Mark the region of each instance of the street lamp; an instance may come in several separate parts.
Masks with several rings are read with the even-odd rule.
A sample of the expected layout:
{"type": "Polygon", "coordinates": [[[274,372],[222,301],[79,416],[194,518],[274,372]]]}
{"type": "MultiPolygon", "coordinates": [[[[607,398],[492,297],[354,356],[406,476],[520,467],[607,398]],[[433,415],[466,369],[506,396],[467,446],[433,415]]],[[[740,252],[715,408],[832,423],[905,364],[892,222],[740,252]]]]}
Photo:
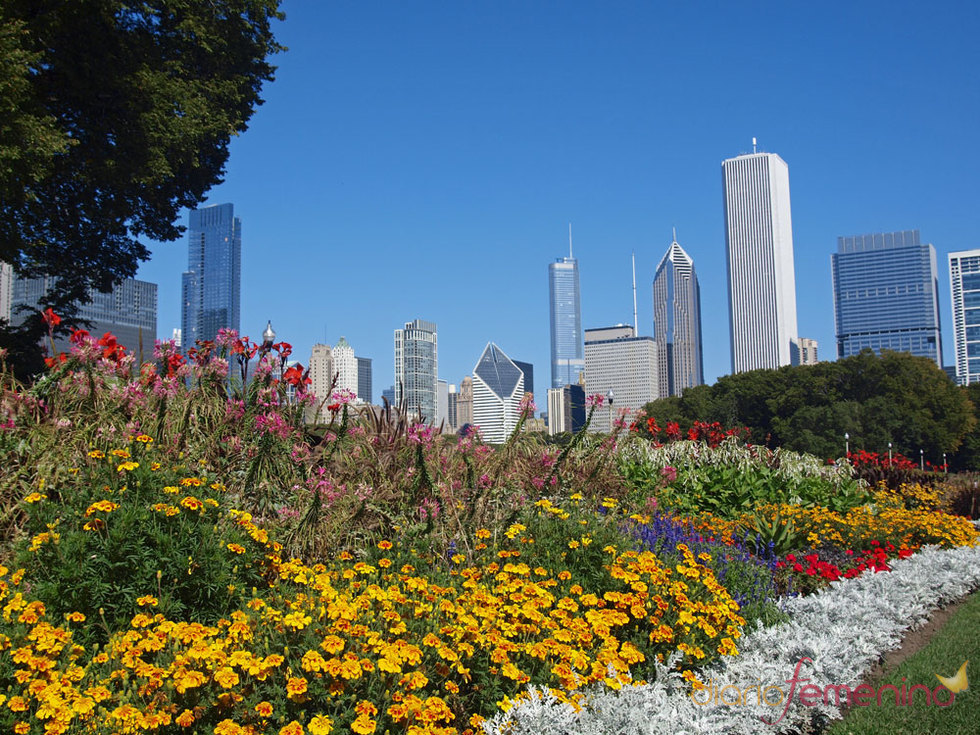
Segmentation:
{"type": "Polygon", "coordinates": [[[892,464],[892,442],[888,441],[888,452],[889,466],[893,465],[892,464]]]}
{"type": "Polygon", "coordinates": [[[845,432],[844,436],[845,440],[845,457],[849,457],[849,433],[845,432]]]}
{"type": "Polygon", "coordinates": [[[924,472],[924,450],[920,448],[920,470],[924,472]]]}
{"type": "Polygon", "coordinates": [[[607,393],[606,396],[609,406],[609,432],[612,433],[613,429],[613,405],[614,397],[613,390],[610,388],[607,393]]]}
{"type": "Polygon", "coordinates": [[[947,457],[946,452],[943,452],[943,464],[944,474],[948,474],[947,457]]]}

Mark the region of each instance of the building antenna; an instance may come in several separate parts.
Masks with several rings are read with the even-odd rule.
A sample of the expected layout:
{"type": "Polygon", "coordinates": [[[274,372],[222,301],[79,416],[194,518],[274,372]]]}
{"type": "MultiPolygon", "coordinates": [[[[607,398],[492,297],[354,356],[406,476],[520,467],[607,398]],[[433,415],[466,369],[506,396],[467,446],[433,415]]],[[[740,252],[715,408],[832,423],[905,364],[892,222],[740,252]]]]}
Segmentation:
{"type": "Polygon", "coordinates": [[[635,260],[635,249],[632,254],[632,267],[633,289],[634,323],[634,337],[638,336],[637,302],[636,285],[635,260]]]}
{"type": "Polygon", "coordinates": [[[676,243],[677,242],[676,233],[676,227],[672,227],[672,243],[676,243]]]}
{"type": "Polygon", "coordinates": [[[757,141],[756,137],[753,137],[752,140],[753,150],[753,154],[757,153],[756,152],[757,141]]]}
{"type": "Polygon", "coordinates": [[[569,223],[569,258],[571,259],[573,258],[572,249],[572,240],[571,223],[569,223]]]}

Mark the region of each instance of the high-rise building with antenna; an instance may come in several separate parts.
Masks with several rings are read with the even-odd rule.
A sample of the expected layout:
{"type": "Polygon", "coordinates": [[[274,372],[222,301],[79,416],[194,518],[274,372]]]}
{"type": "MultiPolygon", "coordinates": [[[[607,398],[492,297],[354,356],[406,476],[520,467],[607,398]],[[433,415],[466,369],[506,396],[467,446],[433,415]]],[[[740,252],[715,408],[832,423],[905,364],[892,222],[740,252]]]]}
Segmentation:
{"type": "Polygon", "coordinates": [[[731,338],[732,373],[792,364],[798,361],[796,298],[788,167],[776,153],[751,153],[722,162],[731,338]]]}
{"type": "Polygon", "coordinates": [[[569,256],[559,258],[549,265],[549,290],[551,357],[551,388],[560,388],[568,384],[577,384],[584,369],[584,348],[580,296],[580,284],[577,260],[573,257],[571,231],[569,225],[569,256]]]}
{"type": "Polygon", "coordinates": [[[653,285],[654,338],[657,345],[658,369],[658,390],[661,398],[680,394],[687,388],[703,384],[703,368],[699,286],[693,261],[677,242],[675,232],[672,242],[656,269],[653,285]]]}

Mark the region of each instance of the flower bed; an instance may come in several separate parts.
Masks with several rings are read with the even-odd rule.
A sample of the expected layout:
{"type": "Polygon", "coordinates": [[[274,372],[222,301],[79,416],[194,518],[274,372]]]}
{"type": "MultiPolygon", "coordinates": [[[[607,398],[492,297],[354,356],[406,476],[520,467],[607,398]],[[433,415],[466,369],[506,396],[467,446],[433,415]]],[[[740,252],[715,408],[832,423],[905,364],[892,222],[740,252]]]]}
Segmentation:
{"type": "MultiPolygon", "coordinates": [[[[784,608],[791,618],[788,622],[752,632],[742,640],[738,658],[707,668],[700,679],[711,687],[698,692],[667,666],[657,663],[655,680],[647,684],[627,686],[617,691],[593,689],[583,707],[561,703],[547,691],[532,689],[528,698],[483,725],[490,735],[602,733],[745,733],[776,732],[802,727],[814,719],[840,717],[835,694],[808,707],[799,700],[803,679],[822,690],[839,685],[855,688],[864,673],[887,651],[897,646],[904,632],[925,622],[931,611],[960,598],[980,584],[980,546],[949,549],[927,548],[911,557],[894,562],[891,574],[867,573],[855,579],[842,580],[809,597],[786,600],[784,608]],[[800,662],[793,700],[775,705],[756,705],[755,686],[780,685],[785,695],[800,662]],[[726,698],[736,703],[738,692],[743,704],[718,703],[717,694],[728,687],[726,698]]],[[[776,691],[769,692],[771,702],[776,700],[776,691]]]]}

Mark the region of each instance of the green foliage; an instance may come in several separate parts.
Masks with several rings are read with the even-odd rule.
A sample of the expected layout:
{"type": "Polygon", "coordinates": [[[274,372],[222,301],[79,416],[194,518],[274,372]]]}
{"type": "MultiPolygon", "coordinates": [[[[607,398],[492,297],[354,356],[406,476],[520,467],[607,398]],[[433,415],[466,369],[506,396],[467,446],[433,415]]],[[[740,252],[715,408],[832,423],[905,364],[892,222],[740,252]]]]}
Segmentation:
{"type": "Polygon", "coordinates": [[[83,641],[107,641],[109,631],[123,628],[140,609],[136,599],[148,595],[157,598],[159,612],[171,617],[211,623],[241,606],[254,586],[263,584],[264,550],[229,516],[222,484],[178,467],[170,471],[157,467],[152,450],[144,450],[138,441],[108,453],[93,449],[94,456],[86,456],[79,471],[57,484],[45,484],[25,502],[30,543],[25,541],[16,562],[27,570],[33,593],[57,617],[72,611],[83,613],[91,623],[80,636],[83,641]]]}
{"type": "Polygon", "coordinates": [[[886,452],[890,440],[894,451],[917,457],[920,448],[934,465],[941,462],[943,452],[952,453],[978,424],[973,405],[963,390],[954,385],[932,360],[903,353],[885,351],[879,356],[867,351],[850,358],[808,366],[788,366],[773,370],[758,370],[722,377],[714,386],[700,386],[684,392],[683,396],[649,403],[644,412],[662,422],[676,420],[684,431],[696,420],[719,422],[726,426],[747,426],[753,443],[810,453],[826,458],[844,456],[844,433],[850,436],[850,449],[886,452]]]}
{"type": "MultiPolygon", "coordinates": [[[[242,133],[260,100],[261,85],[274,77],[268,57],[281,49],[272,36],[272,22],[279,17],[279,0],[154,0],[137,4],[113,0],[38,3],[34,0],[5,0],[0,6],[0,198],[5,215],[0,220],[0,260],[13,263],[25,278],[47,275],[58,277],[45,302],[68,321],[90,289],[103,291],[132,274],[149,253],[141,238],[165,241],[177,239],[183,229],[174,225],[181,208],[200,204],[209,188],[221,180],[232,136],[242,133]]],[[[44,330],[36,314],[23,326],[35,343],[44,330]]],[[[8,335],[7,345],[25,346],[8,335]]]]}
{"type": "Polygon", "coordinates": [[[766,549],[770,548],[777,556],[782,556],[794,550],[801,548],[803,544],[802,535],[797,529],[793,519],[782,518],[778,510],[769,516],[754,511],[747,519],[748,541],[755,544],[757,553],[761,553],[766,549]]]}

